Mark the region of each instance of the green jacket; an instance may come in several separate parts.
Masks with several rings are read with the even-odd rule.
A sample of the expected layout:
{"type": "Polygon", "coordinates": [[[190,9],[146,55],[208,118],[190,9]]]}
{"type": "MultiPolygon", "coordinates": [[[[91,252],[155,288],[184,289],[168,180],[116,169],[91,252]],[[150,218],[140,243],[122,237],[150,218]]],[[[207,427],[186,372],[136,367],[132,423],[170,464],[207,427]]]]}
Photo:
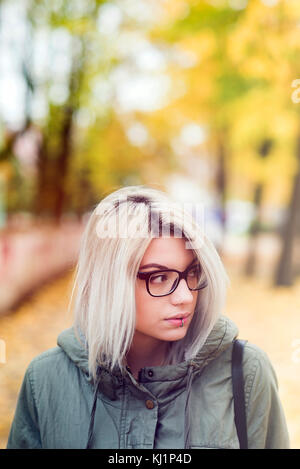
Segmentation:
{"type": "MultiPolygon", "coordinates": [[[[188,448],[240,448],[234,422],[231,370],[232,343],[238,332],[234,323],[223,315],[216,324],[202,348],[194,359],[179,364],[159,367],[146,367],[140,370],[138,383],[127,369],[125,376],[117,369],[112,373],[99,367],[98,381],[94,384],[88,373],[87,353],[77,340],[72,328],[61,333],[58,338],[58,347],[44,352],[33,360],[26,371],[9,437],[7,448],[85,448],[89,439],[91,448],[144,448],[151,449],[184,448],[186,439],[188,448]]],[[[284,414],[278,397],[276,376],[268,358],[264,352],[256,346],[247,343],[244,351],[243,366],[245,381],[245,393],[249,448],[289,448],[288,435],[284,414]]]]}

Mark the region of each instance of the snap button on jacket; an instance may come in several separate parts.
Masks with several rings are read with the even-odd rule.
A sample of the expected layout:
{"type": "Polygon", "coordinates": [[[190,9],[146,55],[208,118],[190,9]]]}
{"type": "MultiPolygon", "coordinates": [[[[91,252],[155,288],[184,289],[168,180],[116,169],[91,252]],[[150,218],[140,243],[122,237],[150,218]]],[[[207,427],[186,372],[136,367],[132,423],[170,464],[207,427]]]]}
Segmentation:
{"type": "Polygon", "coordinates": [[[149,399],[147,399],[145,403],[147,408],[149,409],[153,409],[155,405],[153,401],[149,399]]]}

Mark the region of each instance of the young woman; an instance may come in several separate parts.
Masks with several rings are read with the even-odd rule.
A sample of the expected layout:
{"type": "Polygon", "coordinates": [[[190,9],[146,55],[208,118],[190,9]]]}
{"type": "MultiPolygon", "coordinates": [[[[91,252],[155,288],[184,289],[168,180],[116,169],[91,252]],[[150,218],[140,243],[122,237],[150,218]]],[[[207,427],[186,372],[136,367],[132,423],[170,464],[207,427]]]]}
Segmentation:
{"type": "MultiPolygon", "coordinates": [[[[227,285],[227,276],[216,250],[190,212],[169,200],[165,193],[142,186],[133,186],[116,191],[101,201],[92,213],[83,236],[72,297],[74,298],[74,326],[58,335],[58,347],[43,353],[32,361],[26,372],[8,442],[8,448],[212,448],[240,448],[234,417],[231,362],[233,342],[238,333],[236,325],[223,315],[227,285]]],[[[289,443],[284,414],[278,397],[276,376],[266,354],[256,346],[247,343],[244,350],[243,366],[248,448],[287,448],[289,443]]]]}

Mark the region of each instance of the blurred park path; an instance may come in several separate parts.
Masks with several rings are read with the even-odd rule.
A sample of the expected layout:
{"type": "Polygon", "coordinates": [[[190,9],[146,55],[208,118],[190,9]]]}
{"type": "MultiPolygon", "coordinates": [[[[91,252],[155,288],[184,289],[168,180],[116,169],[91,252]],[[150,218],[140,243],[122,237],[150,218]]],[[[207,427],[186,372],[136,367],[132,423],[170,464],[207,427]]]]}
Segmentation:
{"type": "Polygon", "coordinates": [[[279,394],[285,411],[290,437],[291,448],[300,448],[300,325],[299,315],[300,307],[300,281],[298,280],[292,288],[285,287],[273,288],[266,278],[249,279],[230,273],[231,284],[228,295],[227,310],[227,315],[238,325],[240,338],[245,339],[261,348],[268,354],[276,373],[279,386],[279,394]]]}
{"type": "MultiPolygon", "coordinates": [[[[300,381],[299,377],[300,363],[300,324],[299,317],[300,295],[300,282],[290,289],[283,288],[274,290],[262,278],[250,280],[242,277],[235,272],[231,273],[228,266],[231,283],[229,291],[226,314],[237,323],[240,331],[240,337],[247,339],[264,349],[270,357],[278,377],[280,394],[286,415],[290,434],[292,448],[300,448],[300,381]]],[[[56,346],[56,339],[61,330],[70,326],[73,319],[66,313],[72,284],[72,273],[65,276],[46,286],[23,305],[13,314],[0,318],[0,336],[6,343],[6,364],[0,364],[0,448],[5,448],[11,422],[13,417],[19,390],[26,369],[31,359],[48,348],[56,346]]]]}
{"type": "Polygon", "coordinates": [[[56,339],[60,331],[70,326],[72,321],[67,311],[71,288],[72,272],[45,286],[21,306],[14,313],[0,318],[0,338],[6,342],[6,363],[0,365],[0,448],[5,448],[9,430],[13,417],[17,400],[17,396],[24,376],[25,371],[30,362],[35,356],[48,349],[56,346],[56,339]]]}

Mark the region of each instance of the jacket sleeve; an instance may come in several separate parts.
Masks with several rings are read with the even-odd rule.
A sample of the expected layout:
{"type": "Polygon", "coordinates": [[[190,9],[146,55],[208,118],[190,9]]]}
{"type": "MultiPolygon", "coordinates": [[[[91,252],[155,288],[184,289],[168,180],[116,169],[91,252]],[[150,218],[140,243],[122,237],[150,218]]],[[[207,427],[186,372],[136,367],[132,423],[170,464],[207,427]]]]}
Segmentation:
{"type": "Polygon", "coordinates": [[[37,409],[34,396],[33,379],[32,375],[33,371],[31,365],[29,365],[24,377],[18,400],[14,418],[10,431],[7,445],[7,449],[33,449],[42,447],[38,423],[38,418],[37,409]]]}
{"type": "Polygon", "coordinates": [[[252,345],[246,345],[246,355],[250,353],[253,357],[246,362],[246,367],[248,371],[245,377],[245,393],[247,413],[248,435],[248,445],[249,449],[289,449],[289,437],[285,418],[278,392],[278,384],[276,375],[272,365],[266,353],[257,347],[252,345]]]}

